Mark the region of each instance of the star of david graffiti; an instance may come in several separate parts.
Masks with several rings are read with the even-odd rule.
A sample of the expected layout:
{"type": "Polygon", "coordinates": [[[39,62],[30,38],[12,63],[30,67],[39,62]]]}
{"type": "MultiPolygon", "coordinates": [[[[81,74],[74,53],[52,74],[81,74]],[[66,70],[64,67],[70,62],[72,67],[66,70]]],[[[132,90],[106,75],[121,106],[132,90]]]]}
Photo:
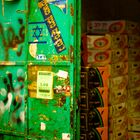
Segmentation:
{"type": "Polygon", "coordinates": [[[43,28],[41,28],[37,25],[36,27],[32,29],[33,31],[33,36],[31,37],[35,37],[38,41],[39,39],[39,38],[43,36],[42,32],[43,28]]]}

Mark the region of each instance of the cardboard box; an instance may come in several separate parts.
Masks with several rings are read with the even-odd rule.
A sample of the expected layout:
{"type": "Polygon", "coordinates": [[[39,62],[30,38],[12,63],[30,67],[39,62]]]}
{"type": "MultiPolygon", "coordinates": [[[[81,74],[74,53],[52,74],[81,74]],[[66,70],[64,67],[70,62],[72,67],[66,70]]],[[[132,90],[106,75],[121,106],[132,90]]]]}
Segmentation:
{"type": "Polygon", "coordinates": [[[140,35],[136,35],[132,34],[134,35],[131,34],[129,35],[128,36],[128,44],[129,48],[139,48],[140,50],[140,35]]]}
{"type": "Polygon", "coordinates": [[[109,119],[109,132],[114,132],[116,130],[123,130],[121,129],[125,130],[123,129],[127,130],[128,119],[127,114],[126,115],[118,117],[115,118],[115,117],[109,119]]]}
{"type": "Polygon", "coordinates": [[[94,107],[108,107],[108,88],[106,87],[95,87],[97,88],[89,89],[89,93],[88,91],[89,95],[88,99],[89,107],[90,109],[94,107]]]}
{"type": "Polygon", "coordinates": [[[135,87],[137,88],[132,88],[128,89],[128,96],[130,100],[136,100],[140,98],[140,87],[135,87]]]}
{"type": "Polygon", "coordinates": [[[80,80],[81,84],[80,82],[81,88],[81,92],[84,91],[85,92],[88,88],[88,74],[89,76],[88,72],[84,71],[86,72],[82,71],[84,72],[81,72],[80,76],[81,82],[80,80]]]}
{"type": "Polygon", "coordinates": [[[128,140],[140,140],[140,133],[138,132],[128,132],[128,140]]]}
{"type": "Polygon", "coordinates": [[[128,46],[128,40],[127,35],[119,35],[121,34],[114,35],[106,34],[104,35],[87,35],[83,38],[83,42],[85,42],[82,44],[86,44],[84,46],[84,50],[94,49],[95,50],[102,50],[113,49],[117,49],[121,48],[119,49],[127,48],[128,46]]]}
{"type": "Polygon", "coordinates": [[[114,90],[112,87],[109,91],[109,106],[119,104],[127,101],[128,93],[126,88],[122,89],[114,90]]]}
{"type": "Polygon", "coordinates": [[[128,120],[128,131],[137,131],[138,133],[138,130],[140,134],[140,117],[129,117],[128,120]]]}
{"type": "Polygon", "coordinates": [[[88,125],[89,123],[89,128],[94,128],[103,127],[107,127],[108,125],[108,107],[98,107],[100,108],[95,108],[89,111],[88,118],[88,123],[89,121],[88,125]]]}
{"type": "Polygon", "coordinates": [[[108,127],[102,127],[101,128],[100,127],[95,129],[94,127],[91,132],[89,132],[89,136],[90,136],[88,140],[108,140],[108,127]],[[94,134],[95,136],[92,136],[94,134]],[[92,137],[91,136],[92,136],[92,137]]]}
{"type": "Polygon", "coordinates": [[[131,47],[128,51],[128,60],[131,61],[139,61],[140,63],[140,49],[134,48],[132,49],[131,47]]]}
{"type": "Polygon", "coordinates": [[[128,49],[127,48],[125,49],[106,50],[91,50],[86,52],[86,51],[82,53],[82,57],[84,64],[84,66],[104,66],[108,64],[112,64],[114,63],[128,61],[128,49]]]}
{"type": "Polygon", "coordinates": [[[140,74],[132,74],[130,75],[129,73],[129,78],[128,82],[129,80],[128,85],[129,88],[134,88],[139,87],[140,83],[140,74]]]}
{"type": "Polygon", "coordinates": [[[110,77],[114,77],[121,76],[128,74],[128,62],[127,61],[125,62],[120,62],[112,64],[109,65],[110,71],[110,77]]]}
{"type": "Polygon", "coordinates": [[[105,35],[86,35],[86,40],[85,38],[86,44],[85,48],[86,46],[86,48],[83,49],[87,50],[91,49],[98,50],[105,50],[110,48],[111,46],[111,36],[107,34],[105,35]]]}
{"type": "Polygon", "coordinates": [[[119,33],[134,34],[139,34],[140,29],[138,28],[140,28],[138,23],[137,22],[122,20],[115,20],[113,21],[88,21],[87,26],[87,32],[90,34],[104,34],[109,33],[114,34],[119,33]]]}
{"type": "Polygon", "coordinates": [[[85,132],[87,131],[82,131],[80,134],[80,140],[108,140],[108,127],[103,127],[99,128],[93,128],[89,131],[85,132]]]}
{"type": "Polygon", "coordinates": [[[127,101],[128,103],[128,116],[133,117],[140,117],[140,103],[139,98],[135,100],[133,100],[131,99],[127,101]]]}
{"type": "Polygon", "coordinates": [[[83,111],[81,112],[80,113],[80,129],[83,131],[88,131],[88,112],[87,111],[83,111]]]}
{"type": "Polygon", "coordinates": [[[135,75],[136,74],[140,74],[140,62],[138,61],[129,61],[128,64],[129,70],[129,74],[135,75]]]}
{"type": "Polygon", "coordinates": [[[88,88],[86,89],[91,89],[95,87],[108,87],[109,72],[109,68],[107,67],[82,67],[81,70],[81,74],[85,74],[85,76],[87,72],[88,84],[87,82],[88,88]]]}
{"type": "Polygon", "coordinates": [[[80,94],[80,105],[81,109],[85,109],[89,110],[87,109],[92,109],[96,107],[108,107],[108,88],[104,87],[96,87],[98,88],[89,89],[88,91],[82,92],[80,94]]]}
{"type": "Polygon", "coordinates": [[[109,109],[109,118],[117,117],[124,116],[126,115],[128,111],[127,107],[127,103],[125,102],[123,103],[122,103],[110,106],[109,109]]]}
{"type": "Polygon", "coordinates": [[[109,140],[127,140],[127,131],[124,129],[119,129],[112,132],[109,132],[109,140]]]}
{"type": "Polygon", "coordinates": [[[112,78],[109,79],[109,89],[114,90],[121,90],[125,89],[128,85],[128,75],[123,75],[125,76],[120,76],[112,78]]]}
{"type": "Polygon", "coordinates": [[[80,107],[83,109],[89,109],[89,103],[87,102],[89,102],[88,93],[89,92],[82,93],[84,92],[80,93],[80,107]]]}

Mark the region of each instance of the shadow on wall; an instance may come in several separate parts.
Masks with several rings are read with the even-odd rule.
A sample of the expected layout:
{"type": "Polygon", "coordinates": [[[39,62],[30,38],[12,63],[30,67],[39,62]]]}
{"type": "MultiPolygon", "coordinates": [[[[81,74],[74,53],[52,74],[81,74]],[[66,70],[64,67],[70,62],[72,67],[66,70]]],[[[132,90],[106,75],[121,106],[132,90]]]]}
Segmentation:
{"type": "Polygon", "coordinates": [[[86,29],[86,21],[89,20],[109,20],[122,19],[136,21],[140,21],[140,0],[87,0],[82,0],[82,31],[85,31],[86,29]]]}

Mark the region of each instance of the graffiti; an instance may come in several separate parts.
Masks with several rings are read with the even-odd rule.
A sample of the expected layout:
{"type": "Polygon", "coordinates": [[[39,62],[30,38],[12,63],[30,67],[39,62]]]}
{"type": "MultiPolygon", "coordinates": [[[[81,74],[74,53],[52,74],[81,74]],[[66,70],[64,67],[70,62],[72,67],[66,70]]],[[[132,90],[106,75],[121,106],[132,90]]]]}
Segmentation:
{"type": "Polygon", "coordinates": [[[5,29],[0,22],[0,38],[2,42],[4,48],[5,60],[8,60],[9,56],[9,49],[11,49],[15,51],[17,56],[19,56],[17,57],[21,56],[23,48],[23,46],[21,45],[24,41],[25,37],[25,28],[23,24],[23,20],[22,19],[18,19],[18,22],[21,26],[19,30],[19,32],[17,36],[13,28],[12,27],[8,27],[5,32],[5,29]]]}
{"type": "Polygon", "coordinates": [[[39,0],[38,4],[38,8],[39,7],[45,21],[45,23],[48,29],[53,42],[56,50],[57,52],[58,53],[59,53],[65,50],[66,48],[62,37],[61,32],[60,32],[54,17],[51,10],[49,5],[46,1],[40,0],[39,0]]]}
{"type": "Polygon", "coordinates": [[[9,117],[8,123],[10,123],[10,125],[15,124],[24,124],[25,118],[25,91],[24,87],[25,75],[24,71],[22,69],[18,69],[16,76],[15,78],[11,72],[7,72],[5,77],[2,78],[3,82],[3,87],[0,88],[0,119],[4,119],[3,117],[7,112],[9,117]]]}
{"type": "Polygon", "coordinates": [[[42,34],[42,28],[39,28],[38,24],[35,29],[34,27],[33,29],[32,29],[34,33],[33,36],[34,37],[38,40],[40,36],[41,38],[42,34]]]}

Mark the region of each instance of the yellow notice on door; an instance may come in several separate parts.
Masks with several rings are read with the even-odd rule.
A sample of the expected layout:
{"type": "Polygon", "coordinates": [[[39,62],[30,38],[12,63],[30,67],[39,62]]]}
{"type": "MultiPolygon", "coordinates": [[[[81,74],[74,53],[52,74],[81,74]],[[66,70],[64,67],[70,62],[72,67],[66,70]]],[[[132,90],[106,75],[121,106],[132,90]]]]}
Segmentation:
{"type": "Polygon", "coordinates": [[[38,71],[37,76],[37,98],[49,99],[53,99],[53,72],[47,71],[38,71]]]}

